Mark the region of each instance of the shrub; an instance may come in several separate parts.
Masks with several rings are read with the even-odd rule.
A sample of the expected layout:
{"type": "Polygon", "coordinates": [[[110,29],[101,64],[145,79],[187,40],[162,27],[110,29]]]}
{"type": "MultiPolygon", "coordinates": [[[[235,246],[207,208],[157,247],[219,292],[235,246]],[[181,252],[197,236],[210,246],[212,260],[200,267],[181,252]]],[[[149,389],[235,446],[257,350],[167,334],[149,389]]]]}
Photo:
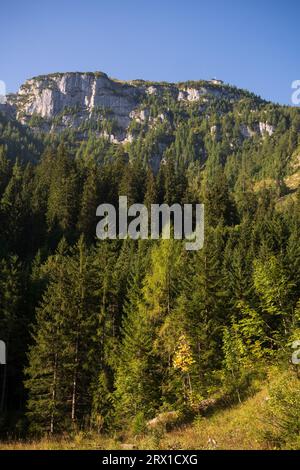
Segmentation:
{"type": "Polygon", "coordinates": [[[287,372],[277,380],[270,390],[270,397],[267,403],[267,407],[265,419],[269,429],[265,432],[265,437],[268,443],[273,447],[280,448],[299,449],[300,443],[300,380],[296,375],[291,372],[287,372]]]}

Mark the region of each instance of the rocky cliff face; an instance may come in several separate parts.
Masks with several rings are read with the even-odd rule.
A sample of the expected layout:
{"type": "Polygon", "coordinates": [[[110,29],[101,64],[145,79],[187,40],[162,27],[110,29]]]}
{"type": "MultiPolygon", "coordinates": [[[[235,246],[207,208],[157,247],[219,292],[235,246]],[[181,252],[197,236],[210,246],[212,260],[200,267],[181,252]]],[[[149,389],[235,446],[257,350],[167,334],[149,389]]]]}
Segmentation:
{"type": "Polygon", "coordinates": [[[45,130],[59,131],[65,128],[78,128],[83,123],[92,119],[103,118],[108,115],[116,121],[119,131],[124,131],[130,123],[130,113],[138,104],[141,92],[140,88],[124,84],[110,79],[103,73],[65,73],[37,77],[26,81],[17,94],[8,97],[9,104],[16,109],[17,119],[24,123],[28,123],[34,118],[40,118],[39,123],[45,130]]]}
{"type": "MultiPolygon", "coordinates": [[[[123,82],[112,79],[102,72],[93,73],[59,73],[36,77],[28,80],[21,86],[17,94],[9,95],[7,99],[6,111],[15,114],[16,118],[23,124],[28,124],[36,130],[48,132],[60,132],[68,128],[76,129],[84,134],[92,125],[95,132],[108,138],[113,142],[122,142],[131,141],[133,137],[129,129],[130,122],[143,123],[148,121],[154,125],[155,121],[150,115],[149,108],[145,107],[145,102],[151,98],[158,98],[167,92],[175,100],[185,104],[199,102],[199,112],[209,99],[226,98],[232,102],[242,96],[241,90],[234,89],[225,85],[221,82],[195,82],[195,87],[188,84],[180,84],[152,83],[141,81],[123,82]]],[[[258,126],[258,133],[270,133],[271,131],[266,122],[258,126]]],[[[242,133],[246,137],[250,137],[251,133],[242,128],[242,133]]],[[[159,119],[163,120],[165,115],[161,114],[159,119]]]]}

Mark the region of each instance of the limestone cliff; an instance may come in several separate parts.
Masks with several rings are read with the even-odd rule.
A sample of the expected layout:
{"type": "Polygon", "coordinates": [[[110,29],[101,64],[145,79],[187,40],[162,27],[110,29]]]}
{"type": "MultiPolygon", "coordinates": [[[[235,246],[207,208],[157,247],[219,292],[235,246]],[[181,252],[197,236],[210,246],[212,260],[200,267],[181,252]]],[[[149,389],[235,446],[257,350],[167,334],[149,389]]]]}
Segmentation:
{"type": "MultiPolygon", "coordinates": [[[[112,79],[102,72],[85,73],[75,72],[69,72],[39,76],[28,80],[22,85],[17,93],[8,96],[5,111],[15,115],[18,121],[40,131],[49,132],[60,132],[68,128],[77,130],[84,135],[92,128],[95,132],[108,138],[113,142],[124,142],[133,140],[133,135],[129,128],[132,121],[153,126],[157,122],[165,119],[164,112],[154,118],[150,116],[149,108],[144,104],[151,99],[159,99],[167,93],[175,100],[186,106],[199,103],[199,112],[204,112],[206,102],[210,99],[226,99],[231,102],[242,98],[244,92],[215,80],[209,81],[190,82],[178,84],[160,83],[153,83],[140,80],[126,82],[112,79]]],[[[268,123],[259,123],[255,131],[261,134],[273,132],[268,123]]],[[[241,127],[241,134],[245,137],[251,137],[251,132],[245,127],[241,127]]]]}

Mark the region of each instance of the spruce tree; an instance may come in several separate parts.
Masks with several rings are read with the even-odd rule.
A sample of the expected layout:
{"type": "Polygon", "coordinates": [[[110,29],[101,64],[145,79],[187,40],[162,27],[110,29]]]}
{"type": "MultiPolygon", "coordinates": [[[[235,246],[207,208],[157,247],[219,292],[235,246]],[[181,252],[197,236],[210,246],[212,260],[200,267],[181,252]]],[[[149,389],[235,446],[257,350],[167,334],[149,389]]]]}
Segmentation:
{"type": "Polygon", "coordinates": [[[82,237],[75,247],[68,254],[64,242],[61,243],[56,255],[50,258],[45,266],[49,277],[49,283],[37,312],[37,322],[34,328],[34,343],[29,352],[29,366],[27,370],[28,377],[26,384],[29,391],[28,414],[32,424],[32,429],[39,432],[55,433],[82,425],[84,421],[90,419],[92,400],[92,383],[100,368],[99,360],[100,352],[99,340],[97,332],[99,325],[99,300],[96,287],[97,276],[82,237]]]}

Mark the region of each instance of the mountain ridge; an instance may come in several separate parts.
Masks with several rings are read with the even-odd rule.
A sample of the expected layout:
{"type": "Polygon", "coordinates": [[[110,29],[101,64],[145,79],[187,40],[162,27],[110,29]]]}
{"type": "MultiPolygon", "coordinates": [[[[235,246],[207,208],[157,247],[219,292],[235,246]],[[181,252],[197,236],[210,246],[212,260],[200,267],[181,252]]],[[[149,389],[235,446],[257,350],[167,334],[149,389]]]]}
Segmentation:
{"type": "MultiPolygon", "coordinates": [[[[8,95],[6,104],[0,105],[0,122],[1,126],[0,145],[7,146],[7,155],[14,160],[16,156],[25,161],[37,161],[43,150],[50,142],[57,143],[62,138],[70,142],[74,152],[79,154],[91,152],[96,160],[102,162],[116,151],[113,146],[121,146],[130,161],[140,158],[157,173],[162,162],[166,162],[171,152],[177,162],[186,167],[195,161],[203,168],[212,165],[215,159],[223,166],[227,164],[229,174],[232,159],[240,166],[242,159],[247,157],[247,165],[251,167],[251,177],[255,180],[276,179],[279,173],[285,177],[294,173],[293,160],[300,120],[299,109],[271,103],[246,90],[239,89],[215,79],[174,83],[148,81],[139,79],[126,81],[115,79],[102,72],[60,72],[31,78],[22,85],[17,93],[8,95]],[[274,166],[274,154],[277,162],[274,166]]],[[[230,177],[233,185],[237,180],[237,173],[230,177]]]]}
{"type": "Polygon", "coordinates": [[[199,103],[199,112],[204,112],[206,103],[213,99],[224,99],[232,103],[244,98],[256,101],[262,104],[267,102],[251,93],[223,83],[221,80],[213,79],[209,81],[202,80],[173,83],[138,80],[124,81],[110,78],[103,72],[60,72],[46,75],[40,75],[26,80],[17,93],[8,95],[6,107],[1,109],[15,116],[18,121],[22,123],[46,132],[61,132],[67,128],[80,129],[88,122],[101,123],[98,134],[108,138],[112,142],[118,143],[130,141],[135,137],[128,131],[132,121],[145,122],[151,118],[147,104],[155,97],[163,101],[166,97],[170,100],[184,104],[199,103]],[[105,121],[114,122],[114,129],[105,129],[105,121]]]}

